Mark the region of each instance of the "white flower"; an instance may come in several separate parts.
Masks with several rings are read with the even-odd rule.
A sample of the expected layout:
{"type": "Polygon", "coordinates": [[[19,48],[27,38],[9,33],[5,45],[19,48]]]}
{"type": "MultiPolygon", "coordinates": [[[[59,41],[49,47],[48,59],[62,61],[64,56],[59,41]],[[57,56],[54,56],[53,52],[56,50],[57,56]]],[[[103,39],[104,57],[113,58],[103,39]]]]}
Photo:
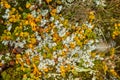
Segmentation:
{"type": "Polygon", "coordinates": [[[15,44],[15,49],[17,47],[24,48],[24,43],[22,42],[18,42],[16,43],[15,44]]]}
{"type": "Polygon", "coordinates": [[[18,37],[17,36],[16,41],[19,41],[20,39],[20,37],[18,37]]]}
{"type": "Polygon", "coordinates": [[[41,26],[43,27],[48,21],[44,19],[42,19],[41,22],[41,26]]]}
{"type": "Polygon", "coordinates": [[[62,37],[66,34],[66,28],[61,28],[63,29],[59,31],[59,36],[62,37]]]}
{"type": "Polygon", "coordinates": [[[59,57],[58,60],[60,62],[64,61],[63,60],[63,57],[59,57]]]}
{"type": "Polygon", "coordinates": [[[54,17],[50,17],[50,21],[53,21],[54,19],[54,17]]]}
{"type": "Polygon", "coordinates": [[[92,80],[96,80],[96,76],[93,76],[92,80]]]}
{"type": "Polygon", "coordinates": [[[10,24],[7,29],[9,32],[11,30],[12,26],[12,24],[10,24]]]}
{"type": "Polygon", "coordinates": [[[10,57],[8,56],[6,56],[5,59],[10,60],[10,57]]]}
{"type": "Polygon", "coordinates": [[[32,49],[28,49],[24,51],[26,52],[24,53],[32,53],[32,49]]]}
{"type": "Polygon", "coordinates": [[[79,24],[78,21],[75,25],[76,26],[80,25],[79,24]]]}
{"type": "Polygon", "coordinates": [[[60,20],[63,21],[64,21],[64,17],[60,17],[60,20]]]}
{"type": "Polygon", "coordinates": [[[106,7],[105,0],[95,0],[96,5],[99,6],[100,5],[104,7],[105,5],[106,7]]]}
{"type": "Polygon", "coordinates": [[[6,53],[7,56],[10,56],[10,53],[6,53]]]}
{"type": "Polygon", "coordinates": [[[60,13],[62,9],[62,6],[57,6],[57,13],[60,13]]]}
{"type": "Polygon", "coordinates": [[[35,5],[32,5],[30,8],[30,10],[33,10],[35,7],[35,5]]]}
{"type": "Polygon", "coordinates": [[[57,19],[54,24],[57,25],[59,24],[59,21],[57,19]]]}
{"type": "Polygon", "coordinates": [[[4,19],[8,19],[9,18],[9,14],[5,14],[2,16],[4,19]]]}
{"type": "Polygon", "coordinates": [[[5,13],[8,14],[10,10],[8,9],[6,9],[5,13]]]}
{"type": "Polygon", "coordinates": [[[89,40],[87,44],[93,44],[94,42],[94,40],[89,40]]]}
{"type": "Polygon", "coordinates": [[[95,45],[91,45],[93,46],[90,46],[90,50],[92,51],[96,49],[95,45]]]}
{"type": "Polygon", "coordinates": [[[37,14],[36,10],[33,10],[31,13],[33,16],[34,17],[38,16],[35,14],[37,14]]]}
{"type": "Polygon", "coordinates": [[[48,11],[47,8],[46,10],[42,10],[41,15],[43,16],[47,15],[48,11]]]}
{"type": "Polygon", "coordinates": [[[26,44],[26,40],[21,41],[24,43],[22,44],[26,44]]]}
{"type": "Polygon", "coordinates": [[[5,40],[4,41],[3,39],[2,44],[7,45],[8,45],[9,41],[5,40]]]}
{"type": "Polygon", "coordinates": [[[40,41],[42,39],[40,38],[42,37],[38,36],[35,38],[40,41]]]}
{"type": "Polygon", "coordinates": [[[93,28],[93,25],[90,23],[86,22],[86,26],[89,28],[93,28]]]}
{"type": "Polygon", "coordinates": [[[4,64],[5,62],[6,61],[2,60],[1,63],[4,64]]]}
{"type": "Polygon", "coordinates": [[[42,4],[42,0],[37,0],[39,1],[39,5],[42,4]]]}

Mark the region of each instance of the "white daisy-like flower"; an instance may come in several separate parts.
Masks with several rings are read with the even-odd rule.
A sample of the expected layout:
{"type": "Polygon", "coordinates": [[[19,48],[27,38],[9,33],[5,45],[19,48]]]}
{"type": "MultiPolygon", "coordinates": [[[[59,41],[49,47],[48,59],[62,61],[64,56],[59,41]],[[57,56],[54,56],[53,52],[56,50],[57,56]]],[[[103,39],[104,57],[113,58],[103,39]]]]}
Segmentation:
{"type": "Polygon", "coordinates": [[[10,53],[6,53],[7,56],[10,56],[10,53]]]}
{"type": "Polygon", "coordinates": [[[76,22],[75,26],[78,26],[79,24],[80,23],[76,22]]]}
{"type": "Polygon", "coordinates": [[[95,0],[96,5],[99,6],[100,5],[104,7],[105,5],[106,7],[105,0],[95,0]]]}
{"type": "Polygon", "coordinates": [[[44,19],[42,19],[41,22],[41,26],[43,27],[48,21],[44,19]]]}
{"type": "Polygon", "coordinates": [[[10,24],[7,29],[9,32],[12,28],[12,24],[10,24]]]}
{"type": "Polygon", "coordinates": [[[54,19],[54,17],[50,17],[50,21],[53,21],[54,19]]]}
{"type": "Polygon", "coordinates": [[[38,0],[40,6],[42,4],[42,0],[38,0]]]}
{"type": "Polygon", "coordinates": [[[63,60],[63,57],[59,57],[58,60],[60,62],[64,61],[63,60]]]}
{"type": "Polygon", "coordinates": [[[10,60],[10,57],[9,56],[5,56],[6,61],[7,60],[10,60]]]}
{"type": "Polygon", "coordinates": [[[42,16],[46,16],[48,12],[48,10],[46,9],[44,10],[42,10],[41,14],[42,16]]]}
{"type": "Polygon", "coordinates": [[[20,37],[18,37],[17,36],[16,41],[19,41],[20,39],[20,37]]]}
{"type": "Polygon", "coordinates": [[[62,4],[61,6],[57,6],[57,13],[60,13],[62,9],[62,4]]]}
{"type": "Polygon", "coordinates": [[[3,60],[1,60],[1,63],[4,64],[6,62],[3,60]]]}
{"type": "Polygon", "coordinates": [[[24,51],[26,52],[24,53],[33,53],[32,49],[28,49],[24,51]]]}
{"type": "Polygon", "coordinates": [[[6,9],[5,13],[8,14],[10,10],[8,9],[6,9]]]}
{"type": "Polygon", "coordinates": [[[24,48],[24,43],[22,42],[18,42],[16,43],[15,44],[15,49],[17,47],[24,48]]]}
{"type": "Polygon", "coordinates": [[[86,26],[89,28],[93,28],[93,25],[90,23],[86,22],[86,26]]]}
{"type": "Polygon", "coordinates": [[[9,18],[9,14],[5,14],[2,16],[4,19],[8,19],[9,18]]]}
{"type": "Polygon", "coordinates": [[[38,16],[35,14],[37,14],[36,10],[33,10],[31,13],[33,17],[34,17],[38,16]]]}
{"type": "Polygon", "coordinates": [[[57,20],[53,23],[56,25],[60,24],[59,23],[59,20],[57,20]]]}
{"type": "Polygon", "coordinates": [[[9,41],[8,40],[4,40],[3,39],[2,44],[7,45],[8,45],[9,41]]]}
{"type": "Polygon", "coordinates": [[[63,37],[66,33],[66,28],[63,28],[58,32],[60,37],[63,37]]]}

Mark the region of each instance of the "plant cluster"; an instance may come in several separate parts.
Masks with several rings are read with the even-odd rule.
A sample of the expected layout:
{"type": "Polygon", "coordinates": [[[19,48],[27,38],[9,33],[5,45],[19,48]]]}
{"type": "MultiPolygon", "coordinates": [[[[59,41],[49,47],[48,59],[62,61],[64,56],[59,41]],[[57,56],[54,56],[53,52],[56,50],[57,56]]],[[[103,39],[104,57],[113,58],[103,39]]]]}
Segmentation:
{"type": "MultiPolygon", "coordinates": [[[[0,69],[3,80],[10,80],[8,79],[17,80],[81,80],[79,79],[86,80],[90,80],[88,79],[97,80],[120,79],[118,72],[119,65],[116,64],[120,63],[114,61],[119,61],[120,57],[115,54],[120,47],[115,47],[115,42],[119,36],[120,32],[120,24],[116,18],[115,20],[113,14],[109,15],[111,18],[109,22],[105,23],[105,20],[100,20],[104,18],[109,20],[107,16],[103,12],[102,16],[99,12],[100,10],[104,11],[105,7],[109,14],[109,8],[107,3],[110,3],[110,1],[100,0],[70,0],[1,0],[0,5],[0,23],[0,27],[4,30],[1,30],[2,34],[0,38],[1,46],[4,47],[4,52],[0,54],[0,69]],[[108,33],[107,34],[111,40],[111,44],[106,43],[107,36],[103,35],[108,31],[108,29],[104,26],[109,25],[110,28],[108,33]],[[100,24],[104,22],[105,24],[100,24]],[[7,67],[6,71],[4,69],[7,67]],[[86,10],[82,12],[82,10],[86,10]],[[116,21],[112,23],[112,21],[116,21]]],[[[117,0],[114,4],[119,2],[117,0]]],[[[111,11],[112,14],[112,10],[111,11]]]]}

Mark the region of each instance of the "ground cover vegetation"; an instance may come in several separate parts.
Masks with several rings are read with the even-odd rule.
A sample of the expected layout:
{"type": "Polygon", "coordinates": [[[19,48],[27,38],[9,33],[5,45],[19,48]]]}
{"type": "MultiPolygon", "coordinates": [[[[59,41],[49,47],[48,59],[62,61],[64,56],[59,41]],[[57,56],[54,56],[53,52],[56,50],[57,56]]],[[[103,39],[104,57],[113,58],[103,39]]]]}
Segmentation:
{"type": "Polygon", "coordinates": [[[120,41],[119,42],[120,36],[120,0],[1,0],[0,3],[0,80],[120,80],[120,41]]]}

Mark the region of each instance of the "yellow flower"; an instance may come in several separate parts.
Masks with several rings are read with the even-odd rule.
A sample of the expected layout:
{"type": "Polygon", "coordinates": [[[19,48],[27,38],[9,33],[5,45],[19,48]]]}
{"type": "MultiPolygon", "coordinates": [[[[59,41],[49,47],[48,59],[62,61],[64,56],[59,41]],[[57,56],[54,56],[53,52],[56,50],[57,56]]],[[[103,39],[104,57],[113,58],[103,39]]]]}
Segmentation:
{"type": "Polygon", "coordinates": [[[32,30],[34,31],[38,30],[36,28],[36,26],[32,26],[32,30]]]}
{"type": "Polygon", "coordinates": [[[95,18],[94,11],[91,11],[89,15],[90,22],[91,20],[92,22],[95,18]]]}
{"type": "Polygon", "coordinates": [[[103,67],[104,71],[105,75],[106,73],[106,72],[108,69],[107,65],[105,64],[104,65],[103,67]]]}
{"type": "Polygon", "coordinates": [[[20,36],[23,37],[24,35],[23,31],[22,33],[21,31],[20,36]]]}
{"type": "Polygon", "coordinates": [[[91,52],[90,54],[92,58],[95,58],[96,57],[96,53],[95,52],[91,52]]]}
{"type": "Polygon", "coordinates": [[[118,23],[119,28],[120,27],[120,23],[118,23]]]}
{"type": "Polygon", "coordinates": [[[30,42],[31,40],[31,44],[35,44],[36,43],[36,39],[35,38],[31,38],[30,42]]]}
{"type": "Polygon", "coordinates": [[[119,77],[119,76],[114,69],[111,69],[110,71],[112,74],[113,75],[117,77],[119,77]]]}
{"type": "Polygon", "coordinates": [[[29,33],[28,32],[24,32],[24,37],[28,37],[29,35],[29,33]]]}
{"type": "Polygon", "coordinates": [[[115,48],[111,48],[110,53],[110,57],[111,59],[114,58],[115,50],[115,48]]]}
{"type": "Polygon", "coordinates": [[[28,44],[28,47],[32,49],[33,47],[33,45],[32,44],[28,44]]]}
{"type": "Polygon", "coordinates": [[[71,70],[71,67],[69,63],[67,66],[67,71],[71,70]]]}
{"type": "Polygon", "coordinates": [[[46,72],[48,72],[48,68],[46,68],[42,69],[46,72]]]}
{"type": "Polygon", "coordinates": [[[24,23],[26,25],[28,25],[28,20],[25,20],[24,23]]]}
{"type": "Polygon", "coordinates": [[[31,4],[27,2],[26,4],[26,8],[30,8],[31,4]]]}
{"type": "Polygon", "coordinates": [[[38,62],[36,61],[40,62],[40,59],[38,54],[36,57],[35,55],[32,59],[32,62],[38,62]]]}
{"type": "Polygon", "coordinates": [[[71,48],[75,48],[75,43],[71,42],[70,45],[71,48]]]}
{"type": "Polygon", "coordinates": [[[16,9],[14,8],[12,8],[12,12],[15,12],[16,9]]]}
{"type": "Polygon", "coordinates": [[[64,66],[60,66],[60,70],[63,72],[65,72],[65,67],[64,66]]]}
{"type": "Polygon", "coordinates": [[[92,11],[91,10],[90,15],[94,15],[94,11],[92,11]]]}
{"type": "Polygon", "coordinates": [[[21,7],[17,8],[21,11],[23,11],[23,9],[21,7]]]}
{"type": "Polygon", "coordinates": [[[53,16],[55,16],[56,12],[57,12],[56,9],[51,9],[53,10],[49,13],[53,16]]]}
{"type": "Polygon", "coordinates": [[[11,15],[15,13],[16,9],[15,8],[11,8],[13,9],[8,13],[11,15]]]}
{"type": "Polygon", "coordinates": [[[20,62],[21,66],[21,70],[24,71],[25,71],[24,62],[20,62]]]}
{"type": "Polygon", "coordinates": [[[11,35],[11,32],[7,31],[9,32],[5,33],[9,36],[11,35]]]}
{"type": "Polygon", "coordinates": [[[47,3],[49,3],[53,0],[46,0],[47,3]]]}
{"type": "Polygon", "coordinates": [[[60,66],[60,69],[62,77],[65,77],[66,76],[65,71],[66,73],[65,68],[64,66],[60,66]]]}
{"type": "Polygon", "coordinates": [[[33,34],[32,33],[31,38],[34,38],[36,36],[33,34]]]}
{"type": "Polygon", "coordinates": [[[115,23],[114,26],[117,27],[118,27],[117,23],[115,23]]]}
{"type": "Polygon", "coordinates": [[[68,20],[65,20],[63,24],[66,25],[68,24],[68,20]]]}
{"type": "Polygon", "coordinates": [[[35,64],[33,64],[34,70],[33,69],[33,74],[34,74],[37,75],[35,74],[41,75],[41,73],[38,69],[35,64]]]}
{"type": "Polygon", "coordinates": [[[33,31],[36,31],[36,26],[35,22],[31,21],[30,20],[30,24],[31,26],[33,31]]]}
{"type": "Polygon", "coordinates": [[[1,68],[3,64],[0,62],[0,66],[1,68]]]}
{"type": "Polygon", "coordinates": [[[115,35],[113,33],[112,38],[115,39],[115,35]]]}
{"type": "Polygon", "coordinates": [[[62,50],[62,55],[65,56],[67,54],[63,51],[62,50]]]}
{"type": "Polygon", "coordinates": [[[5,8],[9,9],[10,8],[12,7],[7,3],[5,3],[5,8]]]}
{"type": "Polygon", "coordinates": [[[23,78],[27,78],[27,74],[25,74],[24,73],[23,78]]]}
{"type": "Polygon", "coordinates": [[[15,33],[15,36],[18,36],[19,34],[20,33],[15,33]]]}
{"type": "Polygon", "coordinates": [[[112,33],[116,36],[118,36],[120,32],[119,31],[115,31],[112,33]]]}

